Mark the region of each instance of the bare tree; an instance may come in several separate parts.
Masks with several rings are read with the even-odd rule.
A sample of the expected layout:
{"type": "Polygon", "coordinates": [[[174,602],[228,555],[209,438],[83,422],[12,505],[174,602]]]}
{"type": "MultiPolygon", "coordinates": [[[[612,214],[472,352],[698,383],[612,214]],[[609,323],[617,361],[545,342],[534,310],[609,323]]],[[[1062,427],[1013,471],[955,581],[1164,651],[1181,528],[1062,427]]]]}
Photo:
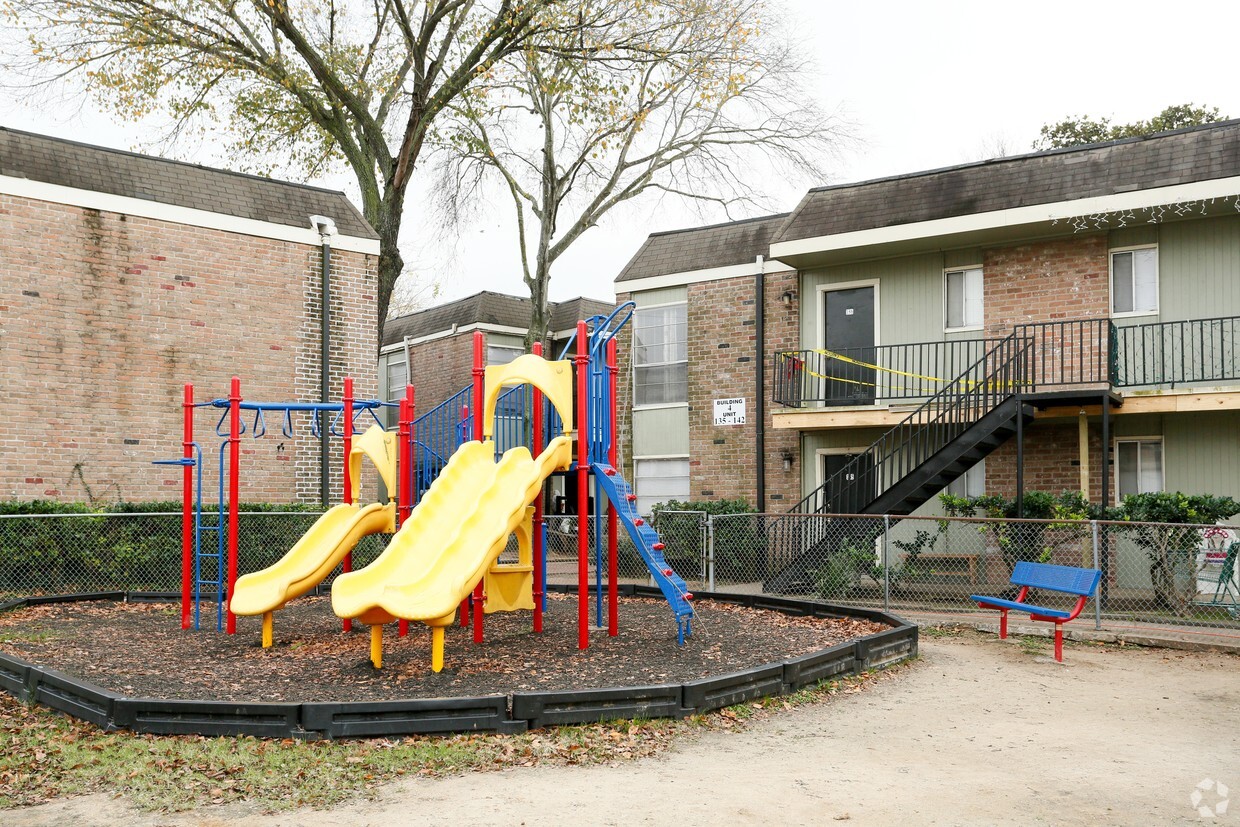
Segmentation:
{"type": "Polygon", "coordinates": [[[364,215],[380,235],[378,318],[380,339],[393,289],[404,265],[398,243],[406,206],[406,192],[434,120],[476,80],[543,33],[570,49],[574,29],[585,39],[592,27],[606,28],[616,17],[603,3],[586,12],[561,0],[334,0],[294,4],[285,0],[9,0],[4,7],[10,24],[29,48],[24,54],[9,48],[5,65],[12,85],[16,76],[35,86],[71,82],[128,121],[159,111],[171,115],[174,135],[201,124],[227,126],[231,152],[260,166],[277,157],[287,167],[312,177],[333,162],[345,162],[359,184],[364,215]]]}
{"type": "Polygon", "coordinates": [[[443,152],[441,196],[451,220],[459,220],[464,207],[482,202],[477,192],[496,182],[509,195],[516,215],[523,278],[533,304],[527,343],[547,338],[548,290],[553,265],[580,236],[614,208],[644,193],[655,192],[732,209],[754,203],[755,166],[817,177],[835,142],[845,134],[841,123],[819,111],[798,88],[801,68],[784,42],[760,33],[764,15],[776,13],[769,0],[698,0],[692,3],[652,3],[645,0],[586,0],[579,5],[585,15],[601,4],[622,11],[609,25],[550,38],[542,50],[522,49],[498,61],[481,81],[453,100],[435,132],[443,152]]]}

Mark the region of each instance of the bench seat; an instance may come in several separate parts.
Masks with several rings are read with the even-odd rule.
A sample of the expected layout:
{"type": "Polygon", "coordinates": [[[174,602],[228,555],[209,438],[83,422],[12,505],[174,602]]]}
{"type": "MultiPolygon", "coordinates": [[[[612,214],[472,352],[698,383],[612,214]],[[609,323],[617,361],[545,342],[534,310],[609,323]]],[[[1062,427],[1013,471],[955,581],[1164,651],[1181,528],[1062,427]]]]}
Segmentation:
{"type": "Polygon", "coordinates": [[[1049,617],[1068,619],[1072,617],[1071,612],[1062,610],[1039,606],[1022,602],[987,596],[970,595],[970,599],[982,605],[999,609],[1004,608],[1017,611],[1028,612],[1032,615],[1039,615],[1049,617]]]}
{"type": "Polygon", "coordinates": [[[1018,561],[1014,567],[1010,582],[1021,589],[1015,600],[983,595],[970,595],[980,608],[997,609],[1000,613],[1000,638],[1007,638],[1007,615],[1009,611],[1029,612],[1031,620],[1055,623],[1055,659],[1062,663],[1062,625],[1078,617],[1086,602],[1094,594],[1102,574],[1099,570],[1024,561],[1018,561]],[[1067,611],[1040,606],[1024,602],[1031,588],[1076,595],[1078,600],[1072,610],[1067,611]]]}

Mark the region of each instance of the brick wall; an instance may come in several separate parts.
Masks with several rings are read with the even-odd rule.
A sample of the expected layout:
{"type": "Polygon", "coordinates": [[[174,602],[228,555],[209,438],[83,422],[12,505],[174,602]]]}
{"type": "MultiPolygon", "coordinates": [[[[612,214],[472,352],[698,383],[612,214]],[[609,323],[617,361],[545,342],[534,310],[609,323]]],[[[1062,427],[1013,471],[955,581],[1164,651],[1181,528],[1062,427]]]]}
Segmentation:
{"type": "MultiPolygon", "coordinates": [[[[1040,491],[1056,494],[1080,489],[1079,442],[1079,424],[1075,421],[1038,424],[1027,427],[1024,434],[1024,488],[1025,492],[1040,491]]],[[[1016,464],[1017,444],[1014,437],[986,458],[986,492],[1012,498],[1016,493],[1016,464]]],[[[1101,497],[1101,427],[1099,423],[1091,423],[1088,434],[1089,496],[1091,501],[1098,502],[1101,497]]],[[[1113,469],[1109,488],[1113,497],[1116,483],[1113,469]]]]}
{"type": "MultiPolygon", "coordinates": [[[[198,400],[227,396],[230,376],[240,375],[245,399],[264,401],[318,401],[320,248],[17,197],[0,196],[0,372],[6,392],[0,398],[0,496],[10,500],[180,500],[180,469],[150,465],[152,460],[181,456],[182,385],[192,381],[198,400]]],[[[345,374],[352,374],[359,399],[376,394],[375,258],[334,250],[331,377],[337,395],[345,374]]],[[[266,417],[267,437],[242,442],[241,498],[277,502],[318,499],[318,446],[302,413],[293,439],[283,437],[278,415],[266,417]]],[[[213,431],[219,415],[214,409],[198,409],[195,435],[203,447],[205,500],[214,493],[219,442],[213,431]]],[[[337,473],[343,462],[336,443],[331,466],[337,473]]],[[[339,498],[339,479],[333,479],[333,498],[339,498]]]]}
{"type": "Polygon", "coordinates": [[[1108,243],[1105,234],[991,249],[984,252],[984,312],[987,335],[1006,335],[1017,324],[1095,317],[1106,318],[1109,314],[1109,282],[1108,243]]]}
{"type": "MultiPolygon", "coordinates": [[[[757,508],[757,416],[755,347],[756,335],[755,292],[753,276],[690,284],[687,289],[689,434],[690,440],[690,498],[708,500],[744,498],[757,508]],[[714,426],[714,399],[741,397],[746,399],[746,425],[714,426]]],[[[765,464],[767,510],[784,511],[801,497],[797,433],[770,429],[773,391],[772,354],[777,350],[794,349],[798,340],[797,321],[799,311],[795,300],[786,307],[779,298],[789,289],[796,293],[797,273],[767,274],[765,293],[765,405],[766,419],[765,464]],[[784,472],[782,454],[786,451],[794,457],[791,468],[784,472]]],[[[632,480],[630,329],[621,338],[619,390],[619,428],[626,475],[632,480]]],[[[631,299],[631,294],[618,294],[618,304],[631,299]]]]}
{"type": "MultiPolygon", "coordinates": [[[[421,416],[472,383],[473,345],[473,331],[455,334],[410,346],[410,380],[414,386],[417,416],[421,416]]],[[[486,345],[484,332],[484,355],[486,345]]]]}

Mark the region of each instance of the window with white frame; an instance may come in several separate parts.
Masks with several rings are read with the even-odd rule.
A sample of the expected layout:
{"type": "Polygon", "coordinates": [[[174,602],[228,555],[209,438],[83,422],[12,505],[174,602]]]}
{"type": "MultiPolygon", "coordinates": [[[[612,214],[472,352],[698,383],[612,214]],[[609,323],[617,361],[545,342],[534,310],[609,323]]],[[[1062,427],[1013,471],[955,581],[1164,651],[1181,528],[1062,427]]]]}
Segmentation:
{"type": "Polygon", "coordinates": [[[945,328],[949,330],[979,328],[983,326],[983,270],[979,267],[945,271],[945,328]]]}
{"type": "Polygon", "coordinates": [[[1111,251],[1111,290],[1113,315],[1149,313],[1158,312],[1158,255],[1156,246],[1111,251]]]}
{"type": "Polygon", "coordinates": [[[636,309],[633,318],[633,335],[634,403],[636,407],[687,403],[687,306],[683,303],[636,309]]]}
{"type": "MultiPolygon", "coordinates": [[[[390,354],[387,358],[385,373],[386,388],[384,401],[398,403],[404,398],[406,386],[408,382],[408,373],[404,352],[390,354]]],[[[394,408],[384,408],[383,418],[385,425],[389,430],[397,427],[399,423],[399,407],[394,408]]]]}
{"type": "Polygon", "coordinates": [[[984,496],[986,492],[985,485],[985,460],[983,459],[970,468],[963,474],[951,482],[946,489],[948,493],[960,497],[977,497],[984,496]]]}
{"type": "Polygon", "coordinates": [[[522,346],[499,343],[487,343],[486,365],[506,365],[525,353],[522,346]]]}
{"type": "Polygon", "coordinates": [[[672,500],[685,501],[690,497],[689,459],[685,457],[677,458],[635,459],[635,492],[637,496],[636,505],[639,514],[649,515],[654,505],[672,500]]]}
{"type": "Polygon", "coordinates": [[[1116,491],[1117,501],[1127,495],[1160,492],[1164,490],[1164,477],[1163,444],[1161,438],[1137,438],[1115,440],[1116,491]]]}

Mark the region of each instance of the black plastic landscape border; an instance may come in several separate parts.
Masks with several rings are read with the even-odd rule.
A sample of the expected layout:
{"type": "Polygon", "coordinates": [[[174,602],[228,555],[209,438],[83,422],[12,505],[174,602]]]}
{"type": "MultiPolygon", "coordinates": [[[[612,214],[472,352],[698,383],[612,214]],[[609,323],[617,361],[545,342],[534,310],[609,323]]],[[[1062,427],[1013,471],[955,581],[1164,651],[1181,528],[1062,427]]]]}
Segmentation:
{"type": "MultiPolygon", "coordinates": [[[[578,691],[521,692],[474,697],[422,698],[389,701],[276,703],[128,698],[62,672],[0,653],[0,688],[23,703],[44,705],[109,731],[122,730],[161,735],[247,736],[312,740],[480,732],[516,733],[536,728],[623,719],[679,718],[757,699],[791,693],[815,684],[889,666],[918,655],[918,627],[895,615],[875,610],[758,594],[699,592],[696,598],[801,616],[868,619],[891,626],[888,630],[795,658],[759,665],[746,670],[678,684],[613,687],[578,691]]],[[[26,598],[0,604],[0,611],[50,603],[107,600],[146,602],[171,597],[152,593],[109,592],[26,598]]],[[[620,591],[625,596],[662,598],[658,588],[625,584],[620,591]]],[[[575,594],[574,586],[549,586],[550,591],[575,594]]]]}

